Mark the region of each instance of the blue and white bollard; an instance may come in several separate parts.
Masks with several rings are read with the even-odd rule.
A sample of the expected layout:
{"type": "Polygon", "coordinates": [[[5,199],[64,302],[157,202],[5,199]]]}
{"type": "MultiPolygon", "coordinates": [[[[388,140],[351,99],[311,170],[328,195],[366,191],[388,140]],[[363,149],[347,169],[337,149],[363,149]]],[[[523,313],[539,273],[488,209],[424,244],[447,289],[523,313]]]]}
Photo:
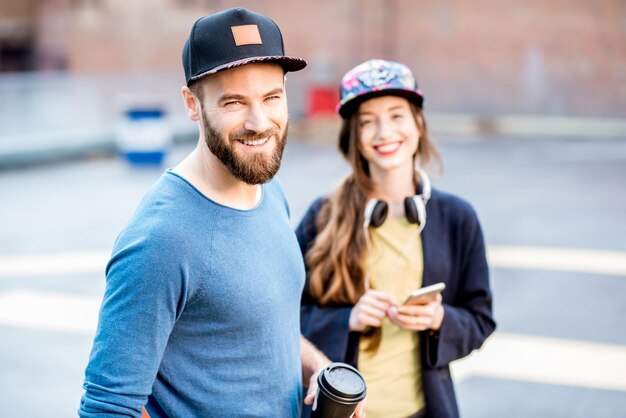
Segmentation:
{"type": "Polygon", "coordinates": [[[160,106],[134,106],[126,109],[123,113],[123,119],[118,127],[117,144],[119,151],[131,165],[144,166],[161,166],[171,145],[172,135],[166,121],[166,113],[160,106]]]}

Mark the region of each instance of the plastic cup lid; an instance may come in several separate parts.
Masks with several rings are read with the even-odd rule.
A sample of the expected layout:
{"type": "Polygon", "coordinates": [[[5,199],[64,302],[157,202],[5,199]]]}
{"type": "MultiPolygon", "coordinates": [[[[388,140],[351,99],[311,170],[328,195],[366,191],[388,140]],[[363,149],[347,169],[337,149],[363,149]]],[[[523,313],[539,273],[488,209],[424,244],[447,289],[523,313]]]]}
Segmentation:
{"type": "Polygon", "coordinates": [[[359,372],[351,366],[342,364],[333,364],[324,370],[321,377],[325,387],[335,395],[347,398],[357,398],[361,396],[366,389],[365,383],[359,372]]]}

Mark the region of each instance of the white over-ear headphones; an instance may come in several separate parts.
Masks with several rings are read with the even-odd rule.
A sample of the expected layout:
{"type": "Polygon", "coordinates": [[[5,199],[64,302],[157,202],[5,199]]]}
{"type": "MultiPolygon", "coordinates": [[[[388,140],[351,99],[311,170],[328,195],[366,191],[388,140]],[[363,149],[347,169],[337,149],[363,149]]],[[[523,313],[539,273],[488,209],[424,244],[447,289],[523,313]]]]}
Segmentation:
{"type": "MultiPolygon", "coordinates": [[[[409,196],[404,199],[405,216],[409,222],[419,225],[419,232],[421,232],[426,224],[426,205],[431,195],[431,187],[429,178],[425,172],[417,165],[415,169],[421,179],[418,185],[418,194],[413,196],[409,196]]],[[[367,202],[364,212],[364,227],[366,231],[369,226],[378,227],[382,225],[387,217],[388,209],[388,204],[384,201],[376,199],[372,199],[367,202]]]]}

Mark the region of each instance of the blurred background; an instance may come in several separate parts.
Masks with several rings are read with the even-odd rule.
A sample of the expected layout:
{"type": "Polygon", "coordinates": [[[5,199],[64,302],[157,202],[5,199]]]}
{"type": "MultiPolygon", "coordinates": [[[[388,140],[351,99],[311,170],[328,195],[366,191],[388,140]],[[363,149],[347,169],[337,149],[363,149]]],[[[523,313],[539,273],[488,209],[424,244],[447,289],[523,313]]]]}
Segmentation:
{"type": "Polygon", "coordinates": [[[348,169],[334,148],[340,119],[334,114],[338,81],[345,71],[368,58],[383,58],[403,62],[412,68],[426,97],[425,114],[444,161],[444,176],[434,177],[434,185],[464,197],[477,208],[488,244],[498,330],[480,352],[453,365],[463,417],[626,417],[626,172],[626,0],[591,0],[517,1],[505,0],[340,0],[247,1],[207,0],[0,0],[0,403],[0,417],[75,417],[104,284],[104,269],[113,242],[145,192],[164,170],[182,159],[197,140],[197,127],[185,117],[179,91],[184,82],[180,52],[193,22],[203,15],[240,5],[270,16],[282,29],[287,54],[307,58],[307,70],[289,74],[287,81],[291,119],[290,140],[279,175],[290,200],[294,226],[314,198],[331,190],[348,169]]]}

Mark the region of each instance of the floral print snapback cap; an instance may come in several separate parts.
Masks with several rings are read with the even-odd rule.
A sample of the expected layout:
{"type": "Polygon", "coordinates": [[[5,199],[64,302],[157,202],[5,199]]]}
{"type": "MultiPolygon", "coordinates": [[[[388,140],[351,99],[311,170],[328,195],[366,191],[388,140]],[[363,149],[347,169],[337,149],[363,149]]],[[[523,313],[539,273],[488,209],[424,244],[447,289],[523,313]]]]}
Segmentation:
{"type": "Polygon", "coordinates": [[[340,101],[336,109],[343,118],[348,118],[357,109],[359,104],[368,99],[385,95],[398,95],[414,103],[421,108],[424,100],[423,93],[418,87],[414,73],[406,66],[396,62],[379,59],[372,59],[356,66],[345,74],[340,83],[340,101]]]}

